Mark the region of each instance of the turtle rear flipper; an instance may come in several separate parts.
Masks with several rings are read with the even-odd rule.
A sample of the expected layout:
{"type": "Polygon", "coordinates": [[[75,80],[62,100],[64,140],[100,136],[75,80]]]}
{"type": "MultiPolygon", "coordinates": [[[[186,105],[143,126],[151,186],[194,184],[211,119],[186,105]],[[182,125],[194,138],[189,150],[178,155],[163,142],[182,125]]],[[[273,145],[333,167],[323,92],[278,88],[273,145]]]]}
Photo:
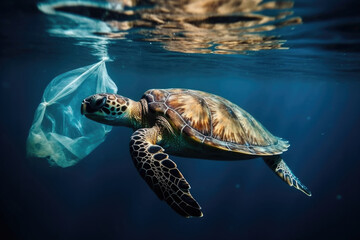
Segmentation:
{"type": "Polygon", "coordinates": [[[152,128],[145,128],[135,131],[131,138],[130,145],[130,151],[134,164],[142,177],[161,200],[165,200],[171,208],[184,217],[202,217],[201,207],[189,192],[190,186],[178,169],[177,166],[169,157],[160,146],[155,144],[160,132],[160,128],[156,126],[152,128]]]}
{"type": "Polygon", "coordinates": [[[285,182],[290,186],[292,186],[306,194],[307,196],[311,196],[312,195],[310,190],[304,185],[300,182],[300,181],[292,172],[280,155],[276,155],[276,156],[265,157],[263,158],[266,164],[285,182]]]}

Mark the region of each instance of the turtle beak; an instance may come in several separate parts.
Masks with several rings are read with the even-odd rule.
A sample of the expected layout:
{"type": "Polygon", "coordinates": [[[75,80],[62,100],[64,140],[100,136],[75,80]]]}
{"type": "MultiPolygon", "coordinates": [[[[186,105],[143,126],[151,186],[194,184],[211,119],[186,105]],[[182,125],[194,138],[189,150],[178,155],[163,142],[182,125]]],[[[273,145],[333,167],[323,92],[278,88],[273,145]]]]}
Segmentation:
{"type": "Polygon", "coordinates": [[[87,104],[83,101],[81,105],[81,115],[84,115],[86,112],[86,106],[87,104]]]}
{"type": "Polygon", "coordinates": [[[89,103],[88,98],[86,98],[82,101],[81,106],[81,110],[80,108],[81,114],[81,115],[85,115],[87,113],[86,108],[88,104],[89,106],[89,103]]]}

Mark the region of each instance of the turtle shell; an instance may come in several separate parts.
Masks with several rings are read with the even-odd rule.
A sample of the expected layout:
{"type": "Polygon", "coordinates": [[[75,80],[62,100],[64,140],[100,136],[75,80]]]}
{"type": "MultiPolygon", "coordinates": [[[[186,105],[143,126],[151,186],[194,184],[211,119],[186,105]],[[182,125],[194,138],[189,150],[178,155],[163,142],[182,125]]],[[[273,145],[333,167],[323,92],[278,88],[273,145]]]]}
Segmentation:
{"type": "Polygon", "coordinates": [[[164,115],[169,121],[175,130],[179,130],[180,134],[185,134],[196,141],[219,149],[253,155],[276,155],[286,151],[289,146],[288,141],[286,141],[274,136],[248,113],[236,105],[221,97],[201,91],[182,89],[153,89],[145,92],[144,97],[148,103],[149,111],[164,115]]]}

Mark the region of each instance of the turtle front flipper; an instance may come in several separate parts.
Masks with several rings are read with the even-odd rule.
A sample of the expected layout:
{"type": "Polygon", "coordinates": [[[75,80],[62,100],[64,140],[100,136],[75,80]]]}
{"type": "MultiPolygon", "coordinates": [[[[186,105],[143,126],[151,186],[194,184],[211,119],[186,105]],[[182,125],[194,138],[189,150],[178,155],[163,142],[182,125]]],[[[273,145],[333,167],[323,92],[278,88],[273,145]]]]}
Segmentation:
{"type": "Polygon", "coordinates": [[[134,163],[140,174],[161,200],[165,200],[176,212],[185,217],[202,217],[201,207],[199,205],[189,192],[190,186],[181,173],[177,168],[177,166],[173,161],[169,159],[169,156],[165,153],[163,148],[156,144],[160,128],[156,126],[152,128],[145,128],[135,131],[131,138],[130,145],[130,152],[134,163]]]}
{"type": "Polygon", "coordinates": [[[275,155],[277,156],[265,157],[263,158],[266,164],[284,181],[290,186],[292,186],[306,194],[308,196],[312,196],[311,192],[306,186],[301,183],[299,179],[295,176],[289,168],[280,155],[275,155]]]}

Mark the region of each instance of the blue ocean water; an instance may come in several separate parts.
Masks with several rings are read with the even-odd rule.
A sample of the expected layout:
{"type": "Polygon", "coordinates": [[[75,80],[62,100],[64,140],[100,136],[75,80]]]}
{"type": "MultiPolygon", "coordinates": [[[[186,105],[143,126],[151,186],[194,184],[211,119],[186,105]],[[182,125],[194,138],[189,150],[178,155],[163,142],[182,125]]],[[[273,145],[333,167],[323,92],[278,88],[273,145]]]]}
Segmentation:
{"type": "MultiPolygon", "coordinates": [[[[68,20],[41,12],[37,7],[38,1],[11,1],[1,3],[0,39],[0,97],[3,108],[1,112],[0,209],[0,234],[2,239],[261,239],[357,239],[360,234],[358,229],[360,209],[358,141],[360,116],[360,27],[359,4],[355,1],[309,1],[301,0],[282,10],[253,8],[254,15],[243,15],[239,18],[190,20],[191,26],[201,26],[202,32],[193,38],[187,24],[158,30],[154,25],[148,26],[140,21],[127,28],[96,33],[91,29],[74,32],[79,25],[68,25],[68,20]],[[215,161],[172,157],[192,187],[191,192],[203,208],[204,218],[185,219],[179,216],[152,192],[136,171],[129,154],[128,144],[132,131],[126,128],[114,128],[102,145],[75,166],[67,168],[51,167],[45,159],[27,158],[25,143],[35,110],[49,81],[56,76],[70,70],[97,62],[104,45],[112,61],[107,63],[108,72],[119,88],[119,94],[138,100],[147,89],[176,87],[202,90],[225,97],[249,112],[275,135],[289,140],[292,146],[283,156],[294,173],[311,189],[313,196],[309,197],[289,187],[276,177],[260,159],[245,161],[215,161]],[[220,25],[225,23],[252,22],[263,21],[254,26],[220,25]],[[211,31],[212,27],[221,33],[222,39],[211,31]],[[231,29],[245,29],[242,34],[231,29]],[[287,15],[283,21],[280,13],[287,15]]],[[[98,15],[87,9],[78,15],[96,19],[98,15]]],[[[152,0],[144,3],[143,9],[151,8],[152,0]]],[[[110,20],[123,21],[122,16],[110,20]]]]}

